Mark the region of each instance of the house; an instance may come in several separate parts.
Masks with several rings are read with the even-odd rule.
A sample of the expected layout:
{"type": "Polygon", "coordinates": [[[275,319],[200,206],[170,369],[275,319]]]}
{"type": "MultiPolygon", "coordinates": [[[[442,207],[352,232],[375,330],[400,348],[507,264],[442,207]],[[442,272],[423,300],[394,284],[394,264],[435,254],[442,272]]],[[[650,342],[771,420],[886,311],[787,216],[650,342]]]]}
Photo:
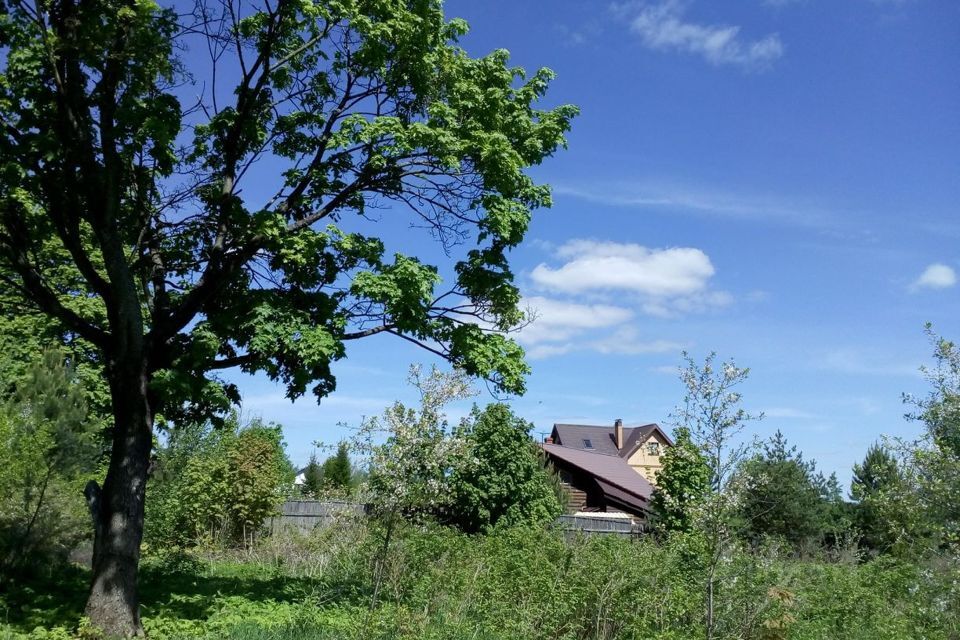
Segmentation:
{"type": "Polygon", "coordinates": [[[661,466],[661,454],[673,443],[656,423],[626,428],[619,419],[611,426],[555,424],[551,433],[541,446],[548,460],[557,471],[569,494],[568,510],[572,513],[594,512],[621,513],[644,520],[649,512],[649,501],[653,492],[656,473],[661,466]]]}
{"type": "Polygon", "coordinates": [[[672,441],[656,423],[633,427],[624,427],[622,420],[617,419],[612,426],[600,426],[565,424],[555,424],[548,441],[561,446],[611,456],[617,456],[627,461],[629,466],[651,483],[655,482],[656,473],[661,467],[661,456],[666,447],[672,446],[672,441]]]}

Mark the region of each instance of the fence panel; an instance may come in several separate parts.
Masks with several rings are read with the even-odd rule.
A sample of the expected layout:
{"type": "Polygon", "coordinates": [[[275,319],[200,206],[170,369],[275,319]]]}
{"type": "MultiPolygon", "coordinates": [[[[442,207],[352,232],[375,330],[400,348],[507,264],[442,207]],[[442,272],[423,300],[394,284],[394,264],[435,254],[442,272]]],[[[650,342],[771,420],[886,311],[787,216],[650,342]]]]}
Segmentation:
{"type": "Polygon", "coordinates": [[[568,539],[578,534],[591,535],[618,535],[627,537],[639,535],[643,528],[632,520],[606,517],[581,515],[560,515],[555,522],[555,526],[563,532],[568,539]]]}
{"type": "MultiPolygon", "coordinates": [[[[282,506],[280,514],[267,520],[266,527],[272,533],[288,529],[294,529],[308,533],[317,527],[329,526],[339,519],[364,517],[368,511],[367,507],[360,503],[341,501],[323,501],[299,500],[285,502],[282,506]]],[[[643,531],[642,525],[631,519],[584,515],[560,515],[553,525],[569,539],[581,534],[586,535],[615,535],[628,537],[640,535],[643,531]]]]}
{"type": "Polygon", "coordinates": [[[298,501],[288,501],[283,504],[279,515],[268,519],[266,524],[269,531],[273,533],[287,529],[296,529],[306,533],[317,527],[329,526],[339,519],[350,517],[360,517],[366,515],[366,508],[364,504],[342,501],[323,501],[302,500],[298,501]]]}

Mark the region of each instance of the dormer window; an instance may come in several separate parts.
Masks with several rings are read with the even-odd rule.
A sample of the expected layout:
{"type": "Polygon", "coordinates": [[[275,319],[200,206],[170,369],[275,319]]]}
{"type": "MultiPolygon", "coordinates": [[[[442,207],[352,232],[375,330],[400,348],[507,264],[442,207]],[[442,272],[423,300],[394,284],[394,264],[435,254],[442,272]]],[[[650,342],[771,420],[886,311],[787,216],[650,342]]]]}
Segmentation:
{"type": "Polygon", "coordinates": [[[595,447],[593,447],[591,439],[583,439],[583,444],[585,449],[592,449],[595,447]]]}
{"type": "Polygon", "coordinates": [[[659,443],[657,442],[648,442],[646,446],[647,448],[647,454],[650,456],[659,456],[660,452],[659,443]]]}

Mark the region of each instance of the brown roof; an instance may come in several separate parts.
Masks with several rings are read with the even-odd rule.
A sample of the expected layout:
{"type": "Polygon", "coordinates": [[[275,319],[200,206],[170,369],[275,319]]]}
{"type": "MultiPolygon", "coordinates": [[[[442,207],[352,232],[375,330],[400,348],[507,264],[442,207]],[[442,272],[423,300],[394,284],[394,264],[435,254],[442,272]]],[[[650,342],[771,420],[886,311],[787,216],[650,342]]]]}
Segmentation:
{"type": "Polygon", "coordinates": [[[672,445],[672,441],[657,424],[652,423],[643,426],[623,427],[625,443],[624,447],[618,451],[615,441],[614,427],[610,425],[591,425],[555,424],[552,434],[556,443],[565,447],[614,456],[629,457],[656,430],[666,441],[668,445],[672,445]],[[588,439],[593,447],[587,448],[585,443],[588,439]]]}
{"type": "Polygon", "coordinates": [[[547,455],[573,466],[594,477],[604,492],[621,501],[628,501],[644,511],[653,491],[653,486],[630,466],[624,459],[616,455],[608,455],[552,444],[541,444],[543,449],[547,455]]]}

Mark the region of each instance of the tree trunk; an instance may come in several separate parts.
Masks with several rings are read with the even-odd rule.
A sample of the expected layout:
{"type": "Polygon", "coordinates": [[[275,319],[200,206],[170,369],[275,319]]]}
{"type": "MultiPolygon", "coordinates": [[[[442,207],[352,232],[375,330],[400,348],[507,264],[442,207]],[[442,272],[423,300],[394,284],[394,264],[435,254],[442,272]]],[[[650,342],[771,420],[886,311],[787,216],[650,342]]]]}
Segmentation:
{"type": "Polygon", "coordinates": [[[113,444],[108,472],[102,489],[88,486],[88,500],[93,518],[95,533],[92,582],[85,612],[92,624],[109,637],[129,637],[143,635],[139,612],[137,581],[144,517],[144,499],[152,442],[153,417],[147,395],[148,377],[146,363],[142,362],[114,363],[109,374],[113,409],[115,419],[113,444]]]}
{"type": "Polygon", "coordinates": [[[713,640],[715,631],[714,626],[714,587],[715,581],[712,572],[708,580],[706,594],[706,612],[705,616],[706,622],[706,640],[713,640]]]}

